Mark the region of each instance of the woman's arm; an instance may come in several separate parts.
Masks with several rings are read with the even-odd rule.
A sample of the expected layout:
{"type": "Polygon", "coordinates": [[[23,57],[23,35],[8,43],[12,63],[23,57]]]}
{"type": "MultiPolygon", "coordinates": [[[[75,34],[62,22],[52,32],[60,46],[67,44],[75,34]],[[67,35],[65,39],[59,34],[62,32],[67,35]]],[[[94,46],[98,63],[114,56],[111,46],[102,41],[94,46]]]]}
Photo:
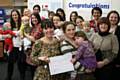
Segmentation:
{"type": "Polygon", "coordinates": [[[93,42],[95,35],[95,33],[93,33],[90,38],[89,40],[92,42],[93,42]]]}
{"type": "Polygon", "coordinates": [[[112,48],[111,55],[109,55],[108,59],[110,62],[114,60],[113,59],[117,56],[119,48],[119,45],[118,40],[116,36],[117,35],[112,35],[111,38],[111,46],[112,48]]]}
{"type": "Polygon", "coordinates": [[[0,35],[0,39],[10,38],[13,37],[9,34],[5,35],[0,35]]]}
{"type": "Polygon", "coordinates": [[[32,51],[30,55],[31,60],[33,64],[39,65],[40,64],[40,60],[38,58],[40,54],[41,47],[41,43],[40,43],[37,41],[36,41],[32,48],[32,51]]]}
{"type": "Polygon", "coordinates": [[[35,42],[35,38],[34,37],[29,35],[29,34],[24,33],[25,37],[27,37],[30,41],[35,42]]]}

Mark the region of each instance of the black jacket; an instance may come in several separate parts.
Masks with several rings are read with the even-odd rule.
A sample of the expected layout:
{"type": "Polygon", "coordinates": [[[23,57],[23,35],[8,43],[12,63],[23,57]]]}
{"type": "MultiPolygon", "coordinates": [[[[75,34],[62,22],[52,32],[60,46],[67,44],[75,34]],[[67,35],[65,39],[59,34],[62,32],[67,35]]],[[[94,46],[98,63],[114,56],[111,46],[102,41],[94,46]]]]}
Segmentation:
{"type": "Polygon", "coordinates": [[[117,36],[119,44],[119,49],[118,54],[114,61],[115,64],[119,64],[120,66],[120,26],[117,26],[116,30],[115,31],[115,35],[117,36]]]}

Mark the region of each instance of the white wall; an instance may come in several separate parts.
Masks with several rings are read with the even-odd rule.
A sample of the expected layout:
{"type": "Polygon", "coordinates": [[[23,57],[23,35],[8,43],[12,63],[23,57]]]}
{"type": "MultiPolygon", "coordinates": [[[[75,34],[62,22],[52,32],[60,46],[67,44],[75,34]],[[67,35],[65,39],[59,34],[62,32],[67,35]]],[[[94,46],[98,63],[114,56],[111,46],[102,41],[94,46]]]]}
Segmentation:
{"type": "Polygon", "coordinates": [[[115,10],[119,12],[120,15],[120,0],[112,0],[112,10],[115,10]]]}
{"type": "MultiPolygon", "coordinates": [[[[117,10],[120,14],[120,3],[119,5],[120,1],[118,0],[28,0],[28,8],[32,10],[32,7],[36,4],[40,4],[40,6],[48,4],[46,5],[48,5],[48,9],[50,10],[54,10],[52,11],[56,12],[56,9],[60,7],[64,9],[66,14],[67,20],[69,20],[69,16],[72,11],[78,11],[79,15],[83,16],[86,20],[92,19],[91,18],[91,12],[92,8],[77,8],[79,9],[75,8],[69,8],[69,2],[77,4],[79,4],[84,3],[82,4],[87,3],[96,3],[105,4],[109,4],[110,8],[109,6],[109,9],[102,9],[103,11],[103,16],[106,16],[109,11],[112,10],[117,10]]],[[[40,14],[44,16],[48,15],[43,12],[45,11],[40,12],[44,14],[40,14]]]]}

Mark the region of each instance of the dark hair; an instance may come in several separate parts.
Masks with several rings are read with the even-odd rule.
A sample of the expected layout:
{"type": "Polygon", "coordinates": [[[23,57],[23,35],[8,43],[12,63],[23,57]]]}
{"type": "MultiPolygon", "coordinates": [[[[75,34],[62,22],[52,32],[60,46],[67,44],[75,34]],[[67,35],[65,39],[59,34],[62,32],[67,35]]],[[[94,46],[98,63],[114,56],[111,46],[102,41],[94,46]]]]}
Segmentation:
{"type": "Polygon", "coordinates": [[[98,30],[100,31],[99,27],[100,25],[100,24],[104,23],[108,25],[108,31],[107,29],[108,33],[110,29],[110,23],[107,17],[101,17],[98,21],[98,30]]]}
{"type": "Polygon", "coordinates": [[[94,7],[91,12],[93,16],[94,10],[96,10],[100,12],[100,17],[102,14],[102,9],[98,7],[94,7]]]}
{"type": "MultiPolygon", "coordinates": [[[[38,22],[38,24],[41,23],[41,19],[39,14],[37,13],[32,13],[31,17],[33,15],[37,18],[38,22]]],[[[34,26],[33,21],[32,23],[32,19],[31,22],[32,26],[34,26]]]]}
{"type": "Polygon", "coordinates": [[[48,20],[46,20],[44,21],[44,25],[43,29],[52,28],[56,29],[55,28],[53,22],[48,20]]]}
{"type": "MultiPolygon", "coordinates": [[[[70,14],[70,21],[72,21],[71,17],[73,13],[77,16],[78,16],[78,15],[77,11],[72,11],[70,14]]],[[[75,19],[75,21],[76,21],[76,20],[75,19]]]]}
{"type": "Polygon", "coordinates": [[[17,27],[15,22],[12,17],[12,13],[15,12],[17,13],[18,17],[18,22],[17,20],[18,28],[19,29],[20,29],[21,23],[21,17],[20,13],[17,9],[13,9],[11,12],[10,17],[10,22],[12,31],[14,27],[15,29],[17,27]]]}
{"type": "Polygon", "coordinates": [[[50,16],[50,14],[56,14],[52,11],[48,11],[48,16],[50,16]]]}
{"type": "Polygon", "coordinates": [[[62,8],[58,8],[56,11],[56,13],[61,12],[63,13],[63,16],[60,17],[62,17],[62,21],[65,21],[66,20],[66,16],[64,10],[62,8]]]}
{"type": "Polygon", "coordinates": [[[76,33],[75,31],[75,36],[77,37],[81,37],[85,39],[83,40],[88,40],[87,36],[86,35],[83,31],[77,31],[76,33]]]}
{"type": "MultiPolygon", "coordinates": [[[[56,16],[60,18],[60,21],[62,21],[62,17],[57,13],[52,17],[56,16]]],[[[53,22],[53,19],[52,20],[53,22]]]]}
{"type": "MultiPolygon", "coordinates": [[[[59,14],[56,13],[53,17],[57,16],[56,17],[59,17],[60,21],[62,21],[62,17],[59,14]]],[[[53,18],[52,18],[52,22],[53,22],[53,18]]],[[[56,29],[56,26],[54,25],[56,29]]],[[[57,27],[60,27],[60,26],[57,26],[57,27]]],[[[54,24],[54,23],[53,23],[54,24]]]]}
{"type": "Polygon", "coordinates": [[[71,24],[75,26],[75,24],[74,23],[70,21],[68,21],[64,22],[64,24],[62,26],[63,33],[65,33],[67,26],[67,25],[71,24]]]}
{"type": "Polygon", "coordinates": [[[33,6],[33,11],[36,6],[39,10],[40,12],[40,6],[37,4],[33,6]]]}
{"type": "Polygon", "coordinates": [[[113,10],[114,11],[110,11],[107,16],[108,20],[110,16],[112,13],[113,13],[117,14],[118,18],[118,20],[116,24],[117,25],[119,23],[120,19],[119,13],[117,11],[113,10]]]}
{"type": "Polygon", "coordinates": [[[83,22],[84,20],[82,16],[77,16],[76,20],[78,18],[82,20],[83,22]]]}

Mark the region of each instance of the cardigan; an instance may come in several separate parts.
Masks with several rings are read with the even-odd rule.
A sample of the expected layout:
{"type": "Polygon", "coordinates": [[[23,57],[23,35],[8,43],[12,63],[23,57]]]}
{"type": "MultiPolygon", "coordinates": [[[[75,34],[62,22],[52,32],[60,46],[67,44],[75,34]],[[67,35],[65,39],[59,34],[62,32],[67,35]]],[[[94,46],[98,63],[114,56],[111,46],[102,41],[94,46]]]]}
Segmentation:
{"type": "Polygon", "coordinates": [[[98,49],[100,49],[102,53],[103,57],[103,60],[106,59],[110,60],[109,61],[109,62],[113,61],[113,59],[117,56],[119,48],[118,40],[116,36],[114,34],[110,34],[106,36],[101,36],[97,33],[96,33],[92,35],[90,39],[90,41],[92,41],[95,51],[96,53],[98,49]]]}

